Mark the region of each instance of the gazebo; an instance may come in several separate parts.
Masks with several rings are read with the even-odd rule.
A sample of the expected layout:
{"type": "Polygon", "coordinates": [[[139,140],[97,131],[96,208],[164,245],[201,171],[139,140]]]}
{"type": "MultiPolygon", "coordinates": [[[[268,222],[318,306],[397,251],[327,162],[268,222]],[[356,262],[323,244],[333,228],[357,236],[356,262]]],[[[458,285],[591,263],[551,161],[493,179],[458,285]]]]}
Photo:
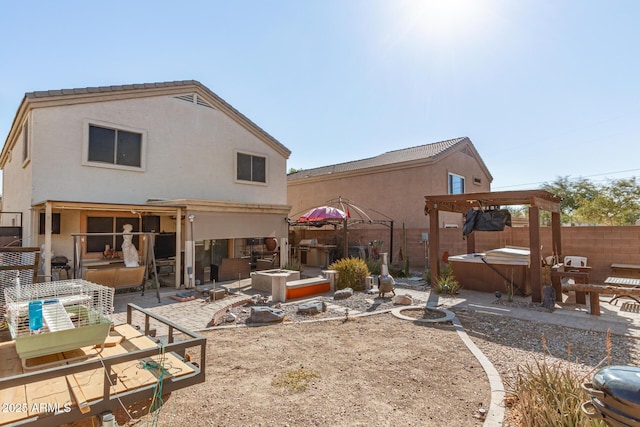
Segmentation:
{"type": "MultiPolygon", "coordinates": [[[[425,196],[425,215],[429,216],[430,241],[429,254],[429,266],[432,277],[438,277],[440,273],[439,254],[439,211],[454,212],[465,214],[471,209],[480,209],[490,207],[521,205],[529,206],[529,236],[531,265],[529,270],[532,295],[532,302],[541,302],[543,297],[541,283],[540,210],[551,211],[552,239],[552,249],[554,254],[560,256],[562,252],[561,243],[560,197],[544,190],[526,190],[518,191],[490,192],[425,196]]],[[[467,253],[475,253],[475,237],[473,233],[467,235],[467,253]]]]}
{"type": "Polygon", "coordinates": [[[350,226],[354,226],[360,224],[371,225],[375,224],[382,225],[389,228],[390,244],[389,252],[393,254],[393,235],[394,221],[385,215],[371,208],[361,208],[352,201],[341,197],[327,201],[325,205],[313,208],[309,208],[306,212],[300,214],[294,215],[295,220],[288,220],[289,226],[305,226],[322,227],[326,225],[332,226],[336,229],[342,226],[343,236],[343,253],[346,258],[348,255],[348,241],[347,234],[350,226]]]}

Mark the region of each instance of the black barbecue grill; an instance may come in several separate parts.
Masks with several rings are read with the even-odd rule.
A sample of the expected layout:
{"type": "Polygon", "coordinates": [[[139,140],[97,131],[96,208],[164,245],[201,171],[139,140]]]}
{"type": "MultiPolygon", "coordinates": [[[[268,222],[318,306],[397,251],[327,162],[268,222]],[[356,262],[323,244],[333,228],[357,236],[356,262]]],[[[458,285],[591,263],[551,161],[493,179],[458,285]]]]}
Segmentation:
{"type": "Polygon", "coordinates": [[[582,411],[591,418],[604,420],[610,427],[617,427],[640,426],[640,368],[631,366],[609,366],[601,369],[596,372],[591,383],[583,383],[582,388],[590,395],[590,400],[582,404],[582,411]]]}
{"type": "Polygon", "coordinates": [[[51,260],[51,271],[57,273],[59,280],[59,271],[64,270],[66,274],[66,278],[69,279],[70,277],[70,271],[71,267],[68,263],[68,258],[64,256],[54,256],[51,260]]]}

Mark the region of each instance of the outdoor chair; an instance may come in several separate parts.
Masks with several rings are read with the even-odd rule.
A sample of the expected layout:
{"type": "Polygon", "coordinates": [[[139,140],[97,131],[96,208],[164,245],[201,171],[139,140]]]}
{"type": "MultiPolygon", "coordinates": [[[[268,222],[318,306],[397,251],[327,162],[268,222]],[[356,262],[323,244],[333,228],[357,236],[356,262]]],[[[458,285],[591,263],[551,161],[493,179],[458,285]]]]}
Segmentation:
{"type": "MultiPolygon", "coordinates": [[[[562,284],[573,284],[577,283],[582,284],[589,284],[589,273],[591,269],[587,264],[587,258],[579,256],[565,256],[562,264],[559,264],[554,267],[551,273],[552,284],[556,292],[556,301],[562,301],[562,284]]],[[[575,299],[577,304],[586,304],[586,296],[584,292],[576,292],[576,296],[575,299]]]]}

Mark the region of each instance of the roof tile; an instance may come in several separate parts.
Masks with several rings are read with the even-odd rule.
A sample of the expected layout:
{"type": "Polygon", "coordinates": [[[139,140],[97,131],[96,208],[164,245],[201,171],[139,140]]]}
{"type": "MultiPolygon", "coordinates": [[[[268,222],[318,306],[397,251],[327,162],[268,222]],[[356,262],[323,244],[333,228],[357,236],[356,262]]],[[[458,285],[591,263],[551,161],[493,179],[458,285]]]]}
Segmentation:
{"type": "Polygon", "coordinates": [[[288,180],[293,180],[324,175],[343,172],[347,172],[374,167],[422,159],[435,157],[441,154],[462,142],[469,139],[466,137],[457,138],[398,150],[390,151],[374,157],[311,169],[299,171],[288,175],[288,180]]]}

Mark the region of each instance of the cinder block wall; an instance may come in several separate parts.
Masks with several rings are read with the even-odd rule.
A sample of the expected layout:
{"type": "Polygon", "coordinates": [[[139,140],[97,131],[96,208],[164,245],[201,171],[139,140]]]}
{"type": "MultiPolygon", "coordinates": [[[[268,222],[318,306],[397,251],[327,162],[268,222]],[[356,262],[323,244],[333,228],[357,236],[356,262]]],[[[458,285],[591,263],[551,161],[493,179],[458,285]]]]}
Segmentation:
{"type": "MultiPolygon", "coordinates": [[[[640,264],[640,226],[613,227],[600,226],[596,227],[562,227],[562,255],[586,256],[592,269],[590,279],[592,283],[600,283],[609,275],[611,263],[640,264]]],[[[509,245],[529,247],[529,227],[507,227],[501,232],[475,232],[476,252],[499,248],[509,245]]],[[[427,264],[426,242],[421,241],[422,235],[427,229],[405,229],[407,252],[402,254],[409,257],[411,271],[422,272],[427,264]]],[[[349,230],[349,241],[351,245],[356,244],[367,246],[370,240],[384,240],[381,252],[390,252],[390,240],[389,229],[363,228],[349,230]]],[[[440,260],[446,251],[450,255],[464,254],[467,250],[467,242],[462,237],[462,229],[440,229],[440,260]]],[[[330,243],[335,240],[335,235],[342,235],[342,231],[316,229],[292,228],[291,243],[296,246],[299,239],[317,238],[320,243],[330,243]]],[[[402,247],[402,225],[394,227],[392,264],[400,266],[400,251],[402,247]]],[[[543,257],[552,255],[551,227],[541,227],[541,235],[542,253],[543,257]]]]}

